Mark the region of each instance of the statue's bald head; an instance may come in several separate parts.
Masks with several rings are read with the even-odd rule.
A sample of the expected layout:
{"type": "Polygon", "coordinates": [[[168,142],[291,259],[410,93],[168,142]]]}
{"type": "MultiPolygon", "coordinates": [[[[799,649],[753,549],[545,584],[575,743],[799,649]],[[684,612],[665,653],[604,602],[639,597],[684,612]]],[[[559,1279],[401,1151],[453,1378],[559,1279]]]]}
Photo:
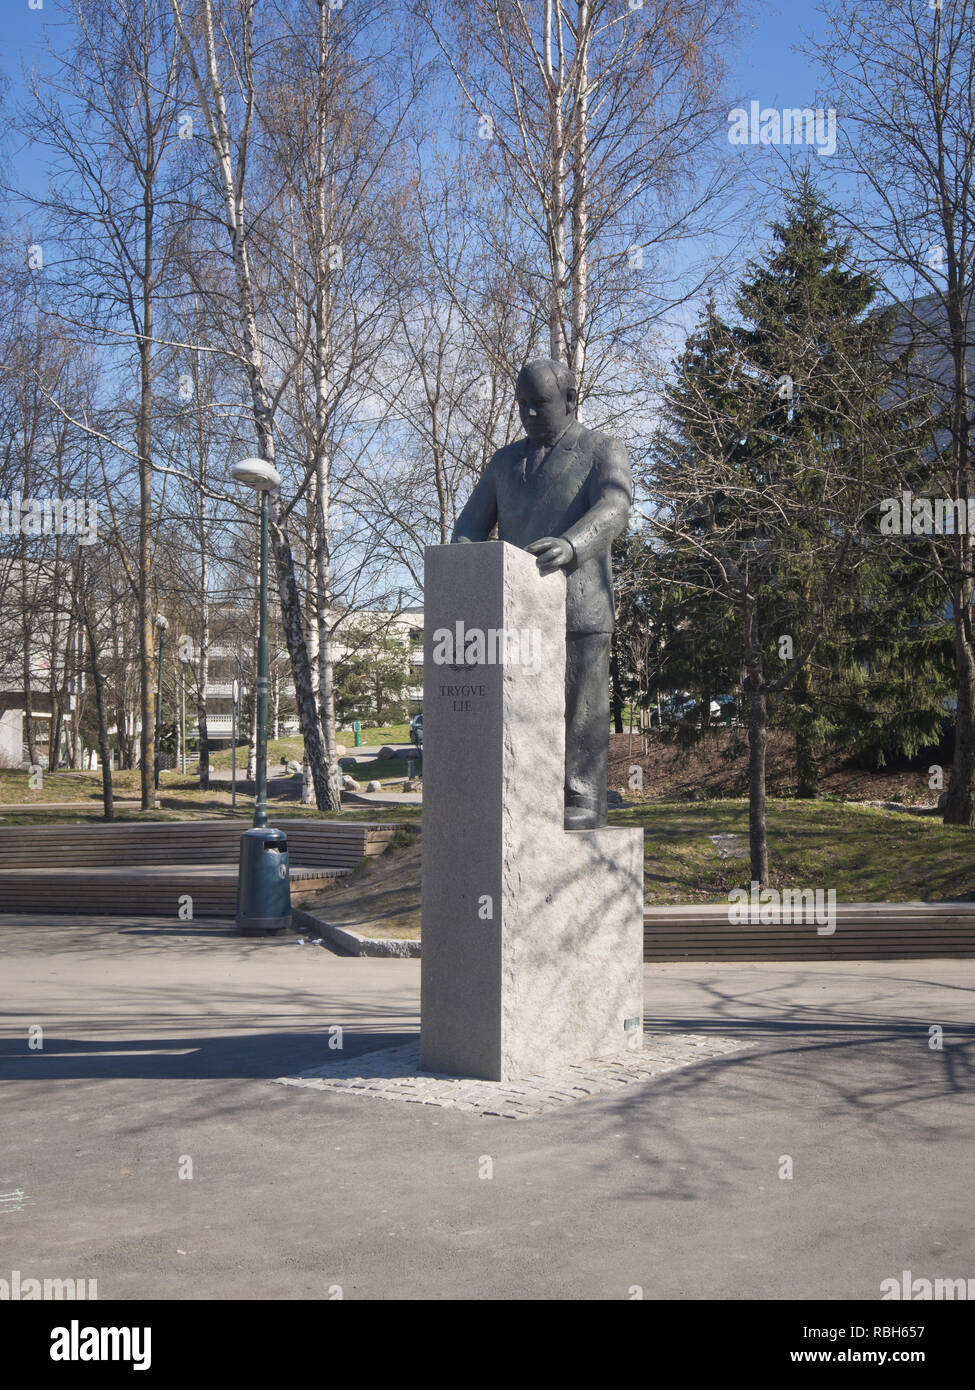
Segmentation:
{"type": "Polygon", "coordinates": [[[575,374],[565,365],[549,358],[539,358],[526,363],[518,374],[516,386],[517,401],[522,422],[528,436],[534,443],[550,443],[557,439],[575,414],[577,394],[575,374]]]}

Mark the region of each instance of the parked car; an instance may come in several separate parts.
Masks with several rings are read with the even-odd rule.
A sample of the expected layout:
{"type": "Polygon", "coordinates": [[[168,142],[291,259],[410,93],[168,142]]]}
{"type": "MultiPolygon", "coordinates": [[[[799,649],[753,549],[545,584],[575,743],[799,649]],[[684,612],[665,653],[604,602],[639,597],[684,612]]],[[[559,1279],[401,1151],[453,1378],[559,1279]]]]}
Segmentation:
{"type": "MultiPolygon", "coordinates": [[[[716,696],[716,702],[721,722],[726,725],[730,725],[738,721],[739,710],[737,697],[729,694],[716,696]]],[[[712,705],[712,717],[719,717],[714,714],[714,705],[712,705]]]]}
{"type": "Polygon", "coordinates": [[[418,750],[422,751],[423,735],[423,718],[422,713],[416,715],[411,719],[410,728],[410,741],[416,746],[418,750]]]}
{"type": "MultiPolygon", "coordinates": [[[[665,727],[673,725],[685,719],[700,718],[701,710],[701,701],[685,692],[681,692],[667,698],[660,703],[659,718],[656,704],[650,707],[650,727],[655,727],[661,724],[665,727]]],[[[722,717],[723,711],[720,701],[713,698],[710,702],[710,719],[715,721],[722,717]]]]}
{"type": "Polygon", "coordinates": [[[689,698],[685,692],[681,692],[649,706],[649,720],[651,727],[660,725],[667,726],[676,722],[681,718],[686,707],[693,707],[695,702],[689,698]]]}
{"type": "MultiPolygon", "coordinates": [[[[700,716],[702,709],[702,701],[691,699],[686,701],[682,709],[680,717],[687,718],[695,715],[700,716]]],[[[719,718],[721,714],[721,706],[716,700],[712,699],[709,704],[709,717],[713,721],[719,718]]]]}

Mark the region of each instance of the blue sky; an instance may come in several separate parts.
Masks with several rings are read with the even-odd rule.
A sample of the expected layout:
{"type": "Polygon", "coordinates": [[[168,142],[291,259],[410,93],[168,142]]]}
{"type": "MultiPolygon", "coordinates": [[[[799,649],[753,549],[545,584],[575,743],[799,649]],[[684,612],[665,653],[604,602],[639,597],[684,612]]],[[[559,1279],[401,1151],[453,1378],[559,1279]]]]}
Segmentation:
{"type": "MultiPolygon", "coordinates": [[[[815,104],[817,71],[795,47],[804,32],[823,30],[825,21],[813,10],[788,4],[769,6],[758,0],[744,0],[744,15],[735,49],[727,54],[729,97],[745,106],[756,100],[762,108],[808,107],[815,104]]],[[[727,257],[734,246],[736,251],[728,263],[730,274],[736,279],[746,257],[767,240],[767,222],[778,210],[775,190],[784,181],[788,157],[796,164],[810,157],[828,189],[834,174],[829,158],[809,154],[807,147],[787,149],[749,146],[732,149],[723,132],[718,135],[720,156],[738,161],[727,229],[720,234],[675,247],[669,270],[680,277],[689,263],[699,264],[702,257],[727,257]]],[[[9,82],[8,104],[13,109],[25,94],[23,71],[44,54],[45,32],[55,46],[64,21],[58,0],[33,0],[43,8],[30,9],[31,0],[6,0],[5,22],[0,37],[0,69],[9,82]]],[[[43,190],[43,167],[31,151],[28,132],[17,133],[16,128],[4,154],[14,185],[40,194],[43,190]]],[[[696,300],[668,315],[666,356],[678,349],[696,316],[696,300]]]]}
{"type": "MultiPolygon", "coordinates": [[[[761,108],[814,107],[818,72],[795,48],[803,30],[822,31],[825,22],[815,12],[795,4],[765,5],[759,0],[743,0],[746,9],[735,50],[727,54],[729,97],[745,106],[756,100],[761,108]]],[[[727,254],[734,242],[744,239],[728,268],[735,279],[742,268],[745,255],[755,252],[767,239],[767,221],[778,212],[777,199],[768,191],[784,181],[783,155],[799,162],[811,156],[813,167],[829,165],[829,160],[792,147],[792,151],[759,146],[731,149],[723,131],[717,136],[720,156],[738,161],[728,234],[710,241],[702,237],[692,245],[676,247],[672,263],[679,272],[689,260],[713,253],[727,254]]],[[[25,98],[24,71],[45,53],[45,34],[56,47],[64,21],[57,0],[33,0],[43,8],[32,9],[28,0],[5,0],[4,24],[0,30],[0,71],[8,81],[7,110],[14,109],[25,98]]],[[[4,155],[14,186],[43,193],[44,168],[30,147],[29,132],[15,130],[4,155]]],[[[663,345],[665,361],[678,352],[696,316],[697,303],[686,304],[668,317],[663,345]]],[[[823,167],[827,187],[833,171],[823,167]]]]}
{"type": "MultiPolygon", "coordinates": [[[[5,115],[10,119],[26,95],[23,77],[25,72],[43,54],[45,29],[54,40],[58,32],[59,22],[56,9],[50,3],[41,10],[29,9],[27,0],[5,0],[4,22],[0,31],[0,71],[8,85],[5,97],[5,115]]],[[[43,190],[42,171],[32,156],[26,134],[15,127],[4,153],[6,168],[16,186],[38,192],[43,190]]]]}
{"type": "MultiPolygon", "coordinates": [[[[817,15],[803,8],[786,6],[757,6],[750,20],[746,21],[735,66],[744,79],[742,85],[750,88],[747,94],[762,98],[769,105],[802,104],[814,94],[815,80],[804,59],[789,50],[800,34],[795,14],[801,13],[801,28],[815,30],[817,15]]],[[[58,10],[55,0],[47,0],[41,10],[29,9],[29,0],[6,0],[3,28],[0,34],[0,62],[6,75],[13,81],[18,81],[22,60],[30,61],[31,54],[38,51],[42,42],[41,33],[45,25],[51,33],[56,33],[58,10]]]]}
{"type": "Polygon", "coordinates": [[[766,106],[803,106],[812,103],[816,87],[816,74],[803,56],[793,52],[792,48],[801,38],[800,30],[814,33],[823,27],[816,14],[805,6],[788,5],[780,7],[759,6],[752,17],[752,39],[743,38],[734,67],[741,75],[740,95],[758,99],[766,106]],[[797,23],[797,13],[802,19],[797,23]]]}
{"type": "MultiPolygon", "coordinates": [[[[817,76],[804,57],[791,51],[799,36],[796,14],[800,14],[803,29],[816,29],[818,16],[814,12],[787,5],[772,7],[757,4],[743,22],[737,52],[729,55],[731,91],[746,100],[758,99],[764,107],[805,106],[813,101],[817,76]]],[[[62,20],[56,0],[33,0],[43,8],[30,9],[30,0],[6,0],[3,26],[0,35],[0,69],[10,83],[10,100],[13,105],[24,95],[22,71],[43,53],[45,30],[55,45],[62,20]]],[[[41,174],[27,147],[16,153],[13,165],[18,183],[32,183],[41,174]]],[[[747,155],[768,163],[768,151],[748,151],[747,155]]]]}

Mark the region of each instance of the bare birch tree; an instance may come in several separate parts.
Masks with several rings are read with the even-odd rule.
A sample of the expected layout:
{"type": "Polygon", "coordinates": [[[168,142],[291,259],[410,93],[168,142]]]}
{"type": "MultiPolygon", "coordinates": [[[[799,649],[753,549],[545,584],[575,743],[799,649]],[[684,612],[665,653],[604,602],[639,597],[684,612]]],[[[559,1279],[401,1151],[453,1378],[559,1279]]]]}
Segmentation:
{"type": "MultiPolygon", "coordinates": [[[[248,383],[253,421],[260,457],[275,464],[274,414],[277,394],[269,388],[257,318],[258,296],[251,251],[252,225],[245,214],[248,165],[258,97],[255,75],[254,34],[255,0],[240,0],[217,19],[212,0],[203,0],[191,7],[180,0],[171,0],[171,7],[196,96],[206,124],[224,223],[229,237],[241,341],[240,361],[248,383]],[[225,42],[231,47],[225,56],[240,109],[239,127],[232,131],[230,108],[218,47],[225,42]]],[[[336,809],[327,765],[319,712],[314,695],[299,592],[283,500],[278,489],[271,496],[271,530],[283,624],[291,660],[300,724],[320,810],[336,809]]]]}
{"type": "Polygon", "coordinates": [[[737,0],[653,0],[635,9],[606,0],[542,0],[418,1],[417,6],[456,81],[482,147],[484,177],[497,181],[522,242],[523,265],[548,324],[548,355],[568,362],[578,377],[581,406],[592,395],[620,414],[629,374],[625,365],[663,314],[682,298],[673,288],[672,256],[709,206],[713,215],[723,176],[720,166],[710,167],[709,143],[726,113],[718,103],[723,79],[722,51],[738,15],[737,0]]]}
{"type": "MultiPolygon", "coordinates": [[[[848,214],[883,274],[917,345],[914,389],[931,393],[939,404],[941,429],[935,439],[932,481],[945,498],[968,500],[975,484],[972,467],[975,288],[975,8],[974,0],[937,0],[925,5],[906,0],[828,0],[828,35],[807,49],[823,63],[829,100],[839,110],[837,161],[856,176],[857,196],[848,214]]],[[[966,528],[931,548],[932,560],[942,574],[955,628],[956,722],[954,759],[944,814],[945,823],[975,826],[975,644],[971,611],[975,590],[975,544],[966,528]]]]}
{"type": "MultiPolygon", "coordinates": [[[[112,441],[136,466],[139,494],[139,535],[130,577],[139,612],[142,751],[141,793],[143,810],[156,804],[151,732],[155,722],[153,674],[154,618],[151,601],[153,478],[153,389],[160,363],[155,340],[155,314],[166,276],[169,203],[173,192],[167,167],[180,103],[176,44],[165,0],[120,0],[108,11],[93,0],[70,0],[73,40],[69,50],[31,78],[31,105],[24,115],[36,144],[51,156],[53,177],[47,195],[29,198],[44,223],[37,233],[46,261],[35,259],[37,294],[72,326],[107,349],[121,369],[135,374],[131,446],[123,434],[112,441]]],[[[83,420],[84,427],[99,428],[92,420],[83,420]]]]}

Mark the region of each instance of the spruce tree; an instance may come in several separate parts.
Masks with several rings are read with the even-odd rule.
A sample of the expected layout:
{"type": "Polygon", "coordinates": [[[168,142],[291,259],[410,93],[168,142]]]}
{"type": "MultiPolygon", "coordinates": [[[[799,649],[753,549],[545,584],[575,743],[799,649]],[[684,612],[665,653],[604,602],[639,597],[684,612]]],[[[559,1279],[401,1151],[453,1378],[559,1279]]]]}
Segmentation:
{"type": "Polygon", "coordinates": [[[768,871],[765,819],[765,754],[770,708],[795,731],[802,792],[814,792],[817,750],[836,725],[835,713],[821,694],[863,662],[856,641],[881,642],[904,631],[903,595],[890,588],[890,557],[875,546],[873,517],[891,478],[924,448],[919,406],[906,404],[892,387],[903,365],[890,347],[891,317],[869,312],[878,292],[870,277],[851,265],[851,246],[837,238],[829,211],[807,175],[787,199],[783,218],[772,225],[772,244],[762,260],[749,264],[733,303],[740,322],[728,326],[710,299],[682,355],[665,400],[665,427],[656,438],[649,489],[658,502],[657,528],[672,558],[674,581],[720,597],[713,616],[720,622],[724,603],[734,609],[748,704],[751,878],[765,883],[768,871]],[[876,603],[875,624],[863,627],[865,592],[876,603]]]}
{"type": "MultiPolygon", "coordinates": [[[[879,502],[922,457],[926,437],[919,402],[906,409],[895,384],[908,372],[910,352],[892,347],[895,310],[877,310],[878,283],[852,263],[852,243],[837,236],[836,222],[806,170],[781,222],[773,224],[774,248],[767,262],[740,287],[735,306],[746,326],[736,334],[752,367],[779,380],[775,409],[762,427],[761,446],[789,469],[807,513],[796,518],[792,559],[780,572],[787,604],[781,618],[796,648],[806,644],[814,623],[813,599],[823,586],[824,526],[835,524],[822,502],[838,469],[861,479],[867,501],[879,502]]],[[[946,690],[938,636],[926,626],[939,598],[918,564],[877,544],[869,517],[849,548],[847,573],[833,588],[829,611],[822,614],[815,644],[779,704],[774,720],[794,732],[798,796],[816,796],[820,756],[827,742],[873,751],[880,766],[890,754],[913,753],[936,733],[946,690]]]]}

